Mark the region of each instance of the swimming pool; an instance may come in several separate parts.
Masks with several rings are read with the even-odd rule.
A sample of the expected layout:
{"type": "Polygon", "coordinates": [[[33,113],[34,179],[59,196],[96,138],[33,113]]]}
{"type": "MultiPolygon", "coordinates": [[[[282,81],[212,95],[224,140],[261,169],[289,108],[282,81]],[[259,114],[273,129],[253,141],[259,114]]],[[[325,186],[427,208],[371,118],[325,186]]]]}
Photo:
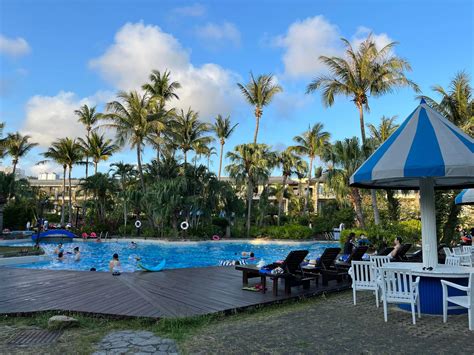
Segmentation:
{"type": "MultiPolygon", "coordinates": [[[[138,270],[136,257],[140,257],[145,265],[156,265],[166,258],[166,269],[212,266],[219,265],[219,261],[240,259],[242,251],[254,252],[256,259],[255,263],[261,259],[268,263],[284,258],[291,250],[302,249],[309,250],[308,258],[314,259],[322,254],[324,248],[338,246],[338,243],[318,242],[296,242],[264,241],[255,240],[251,241],[217,241],[195,242],[164,242],[136,241],[137,245],[134,249],[129,242],[119,241],[109,241],[100,243],[92,242],[70,242],[64,244],[65,261],[58,261],[54,254],[57,243],[40,243],[46,254],[52,257],[52,261],[15,265],[13,267],[37,269],[64,270],[78,270],[87,271],[94,267],[98,271],[108,271],[108,263],[114,253],[118,253],[124,271],[132,272],[138,270]],[[75,246],[80,247],[81,255],[81,260],[76,262],[71,254],[75,246]]],[[[11,243],[10,245],[32,245],[32,242],[11,243]]]]}

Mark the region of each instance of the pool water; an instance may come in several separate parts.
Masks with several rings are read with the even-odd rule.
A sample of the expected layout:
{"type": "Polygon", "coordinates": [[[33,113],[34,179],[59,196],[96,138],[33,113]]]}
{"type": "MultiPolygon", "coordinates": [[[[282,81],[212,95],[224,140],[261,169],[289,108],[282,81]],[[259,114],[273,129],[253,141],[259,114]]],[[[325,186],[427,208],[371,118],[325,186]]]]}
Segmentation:
{"type": "MultiPolygon", "coordinates": [[[[316,242],[240,241],[232,242],[223,241],[195,242],[159,242],[137,241],[137,246],[133,247],[130,242],[120,241],[109,241],[100,243],[92,242],[74,242],[64,243],[65,257],[63,261],[58,261],[54,253],[57,243],[40,243],[47,255],[52,257],[51,261],[17,265],[13,267],[36,269],[65,270],[80,270],[87,271],[94,267],[98,271],[108,271],[108,264],[114,253],[118,254],[121,262],[122,270],[128,272],[139,270],[137,264],[136,257],[140,257],[143,264],[153,266],[166,259],[166,269],[212,266],[217,266],[221,260],[236,260],[241,259],[241,252],[254,252],[256,259],[252,262],[256,263],[262,259],[267,263],[283,259],[291,250],[304,249],[309,250],[308,259],[315,259],[322,254],[325,248],[338,246],[338,243],[316,242]],[[75,246],[80,247],[81,255],[81,261],[75,261],[72,252],[75,246]]],[[[10,245],[32,245],[33,243],[25,242],[10,245]]]]}

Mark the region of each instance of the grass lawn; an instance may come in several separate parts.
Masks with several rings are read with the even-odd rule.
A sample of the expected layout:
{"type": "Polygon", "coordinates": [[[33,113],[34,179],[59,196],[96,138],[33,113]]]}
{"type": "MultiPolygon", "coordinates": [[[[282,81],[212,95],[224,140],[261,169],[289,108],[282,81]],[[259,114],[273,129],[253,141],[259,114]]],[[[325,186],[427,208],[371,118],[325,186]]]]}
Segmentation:
{"type": "Polygon", "coordinates": [[[7,257],[12,257],[30,255],[40,255],[44,254],[44,252],[40,247],[39,249],[33,246],[0,246],[0,256],[7,257]]]}

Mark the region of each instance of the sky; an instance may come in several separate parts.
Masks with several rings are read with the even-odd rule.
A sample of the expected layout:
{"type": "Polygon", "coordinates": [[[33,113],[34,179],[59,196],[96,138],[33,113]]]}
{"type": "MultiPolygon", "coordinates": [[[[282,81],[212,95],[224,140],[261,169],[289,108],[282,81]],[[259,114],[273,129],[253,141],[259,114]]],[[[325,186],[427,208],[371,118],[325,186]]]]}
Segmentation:
{"type": "MultiPolygon", "coordinates": [[[[474,2],[467,0],[437,1],[335,0],[213,1],[87,0],[0,0],[0,120],[6,124],[5,133],[17,131],[29,135],[40,145],[19,162],[19,166],[32,176],[44,171],[60,171],[59,166],[35,164],[44,159],[41,155],[56,138],[84,136],[85,132],[73,112],[83,104],[96,105],[102,111],[105,103],[114,100],[117,91],[139,89],[153,69],[171,71],[172,78],[181,83],[180,100],[171,104],[180,109],[191,108],[199,112],[202,120],[211,122],[217,114],[230,115],[233,122],[240,124],[226,144],[227,151],[236,145],[252,141],[255,124],[253,109],[243,99],[236,84],[248,82],[250,71],[256,74],[272,73],[283,89],[263,112],[258,140],[280,150],[292,144],[293,137],[302,133],[316,122],[322,122],[334,141],[360,135],[357,109],[348,98],[338,97],[331,108],[324,107],[319,93],[305,95],[306,87],[314,77],[328,72],[318,59],[322,55],[343,55],[342,36],[357,46],[370,32],[379,47],[393,41],[399,42],[393,53],[408,60],[413,69],[406,75],[418,84],[425,95],[437,98],[430,88],[434,85],[447,86],[456,73],[463,70],[472,76],[474,59],[474,2]]],[[[370,112],[366,113],[366,122],[377,124],[382,116],[397,116],[399,124],[419,104],[412,89],[404,88],[378,98],[369,97],[370,112]]],[[[99,171],[107,172],[111,163],[121,160],[136,163],[136,154],[125,147],[121,152],[99,165],[99,171]]],[[[155,156],[152,148],[147,148],[144,155],[146,163],[155,156]]],[[[218,171],[218,159],[217,155],[212,158],[211,170],[218,171]]],[[[73,176],[83,176],[84,168],[73,169],[73,176]]],[[[2,163],[9,166],[10,160],[7,156],[2,163]]],[[[102,130],[112,137],[113,132],[102,130]]]]}

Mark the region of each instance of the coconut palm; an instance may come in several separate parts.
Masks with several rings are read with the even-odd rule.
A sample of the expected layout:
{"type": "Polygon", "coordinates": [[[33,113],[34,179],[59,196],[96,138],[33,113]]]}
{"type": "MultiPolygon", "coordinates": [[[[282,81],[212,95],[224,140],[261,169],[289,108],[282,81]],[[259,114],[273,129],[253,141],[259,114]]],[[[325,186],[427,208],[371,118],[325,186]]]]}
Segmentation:
{"type": "Polygon", "coordinates": [[[14,180],[14,175],[12,174],[7,174],[3,172],[0,172],[0,231],[3,231],[3,222],[4,208],[7,202],[8,197],[10,190],[10,188],[14,180]]]}
{"type": "Polygon", "coordinates": [[[442,114],[457,126],[461,127],[464,131],[474,137],[474,108],[473,91],[470,82],[470,76],[465,72],[459,72],[451,82],[448,89],[445,89],[439,85],[432,86],[433,91],[441,96],[439,103],[434,99],[427,96],[422,96],[430,106],[442,114]]]}
{"type": "MultiPolygon", "coordinates": [[[[91,157],[94,165],[94,173],[97,174],[98,163],[101,161],[105,161],[109,158],[116,152],[119,150],[119,146],[113,143],[111,139],[105,138],[104,134],[99,134],[96,132],[92,132],[86,140],[79,138],[79,144],[83,147],[84,154],[87,158],[91,157]]],[[[88,162],[85,163],[88,164],[88,162]]]]}
{"type": "Polygon", "coordinates": [[[251,105],[255,107],[254,113],[256,121],[256,125],[253,143],[256,145],[259,128],[259,123],[263,113],[263,107],[269,105],[275,95],[283,90],[281,86],[276,84],[272,74],[259,75],[256,80],[252,72],[250,74],[250,81],[246,84],[237,84],[247,102],[251,105]]]}
{"type": "Polygon", "coordinates": [[[278,225],[280,225],[280,221],[283,202],[283,199],[287,192],[287,182],[290,177],[298,172],[305,171],[307,168],[307,163],[300,158],[300,156],[296,155],[294,151],[293,147],[288,147],[277,155],[277,162],[282,171],[283,178],[281,191],[278,195],[278,225]]]}
{"type": "MultiPolygon", "coordinates": [[[[351,98],[359,111],[359,115],[362,143],[366,145],[366,139],[364,117],[364,110],[369,111],[369,96],[376,97],[392,92],[395,88],[408,86],[419,92],[418,86],[412,81],[406,77],[405,72],[411,70],[410,64],[405,60],[394,55],[392,51],[397,43],[391,42],[379,50],[372,37],[368,36],[355,50],[347,39],[342,39],[346,47],[345,57],[334,57],[320,56],[320,60],[327,65],[331,73],[330,75],[323,75],[313,80],[307,87],[307,94],[322,88],[322,98],[324,106],[333,106],[335,95],[341,95],[351,98]]],[[[375,223],[379,224],[380,220],[378,210],[375,191],[371,191],[375,223]]]]}
{"type": "Polygon", "coordinates": [[[223,151],[226,140],[229,138],[237,126],[239,124],[237,123],[232,126],[230,116],[224,117],[219,114],[215,119],[212,129],[215,133],[220,143],[220,158],[218,174],[218,178],[220,179],[221,175],[223,156],[223,151]]]}
{"type": "Polygon", "coordinates": [[[189,108],[186,112],[181,109],[173,124],[171,133],[178,148],[183,151],[185,165],[187,162],[187,153],[192,150],[196,150],[197,147],[208,144],[212,142],[212,137],[205,135],[210,129],[209,124],[199,121],[199,114],[189,108]]]}
{"type": "Polygon", "coordinates": [[[236,146],[233,152],[228,152],[226,156],[232,163],[226,167],[226,170],[233,179],[239,184],[246,184],[247,206],[247,238],[250,234],[251,214],[251,210],[253,195],[253,189],[258,183],[267,181],[272,169],[276,163],[276,153],[271,151],[269,146],[265,144],[242,144],[236,146]]]}
{"type": "MultiPolygon", "coordinates": [[[[74,111],[75,115],[78,116],[78,121],[84,125],[86,129],[86,139],[88,140],[90,136],[90,132],[91,132],[95,124],[102,118],[102,114],[96,111],[96,107],[90,107],[86,105],[81,106],[79,110],[74,111]]],[[[86,153],[86,165],[85,176],[87,180],[88,175],[89,157],[86,153]]]]}
{"type": "Polygon", "coordinates": [[[106,214],[106,207],[107,201],[110,197],[111,194],[115,192],[116,186],[116,181],[107,174],[101,173],[97,173],[81,181],[81,189],[92,193],[94,197],[95,210],[96,210],[99,221],[103,223],[105,222],[106,214]]]}
{"type": "Polygon", "coordinates": [[[334,192],[339,200],[344,201],[348,198],[351,202],[356,213],[356,217],[361,228],[365,228],[365,222],[362,207],[362,201],[360,193],[358,189],[347,185],[350,178],[364,161],[366,155],[359,142],[357,136],[340,141],[336,141],[332,146],[330,150],[327,150],[323,158],[327,162],[331,164],[328,170],[327,179],[328,185],[334,192]]]}
{"type": "Polygon", "coordinates": [[[156,119],[149,114],[150,107],[149,106],[150,99],[148,94],[140,94],[135,91],[127,92],[122,91],[117,94],[119,100],[108,103],[106,106],[108,113],[103,117],[111,123],[105,125],[115,129],[118,143],[122,145],[128,142],[131,148],[135,148],[137,156],[137,164],[142,190],[145,191],[145,186],[142,165],[142,153],[144,141],[154,132],[156,125],[156,119]]]}
{"type": "Polygon", "coordinates": [[[20,158],[24,157],[30,150],[38,145],[38,143],[34,143],[30,142],[31,136],[27,135],[22,135],[18,132],[14,133],[9,133],[5,139],[5,150],[6,154],[10,155],[12,159],[12,164],[13,168],[12,173],[14,176],[16,172],[16,168],[20,158]]]}
{"type": "Polygon", "coordinates": [[[293,146],[291,149],[300,155],[309,157],[309,166],[307,180],[308,178],[306,192],[304,212],[306,212],[309,198],[310,186],[314,159],[317,157],[322,157],[329,145],[330,136],[331,136],[329,132],[323,130],[325,126],[321,123],[316,123],[301,135],[293,138],[294,142],[298,145],[293,146]]]}

